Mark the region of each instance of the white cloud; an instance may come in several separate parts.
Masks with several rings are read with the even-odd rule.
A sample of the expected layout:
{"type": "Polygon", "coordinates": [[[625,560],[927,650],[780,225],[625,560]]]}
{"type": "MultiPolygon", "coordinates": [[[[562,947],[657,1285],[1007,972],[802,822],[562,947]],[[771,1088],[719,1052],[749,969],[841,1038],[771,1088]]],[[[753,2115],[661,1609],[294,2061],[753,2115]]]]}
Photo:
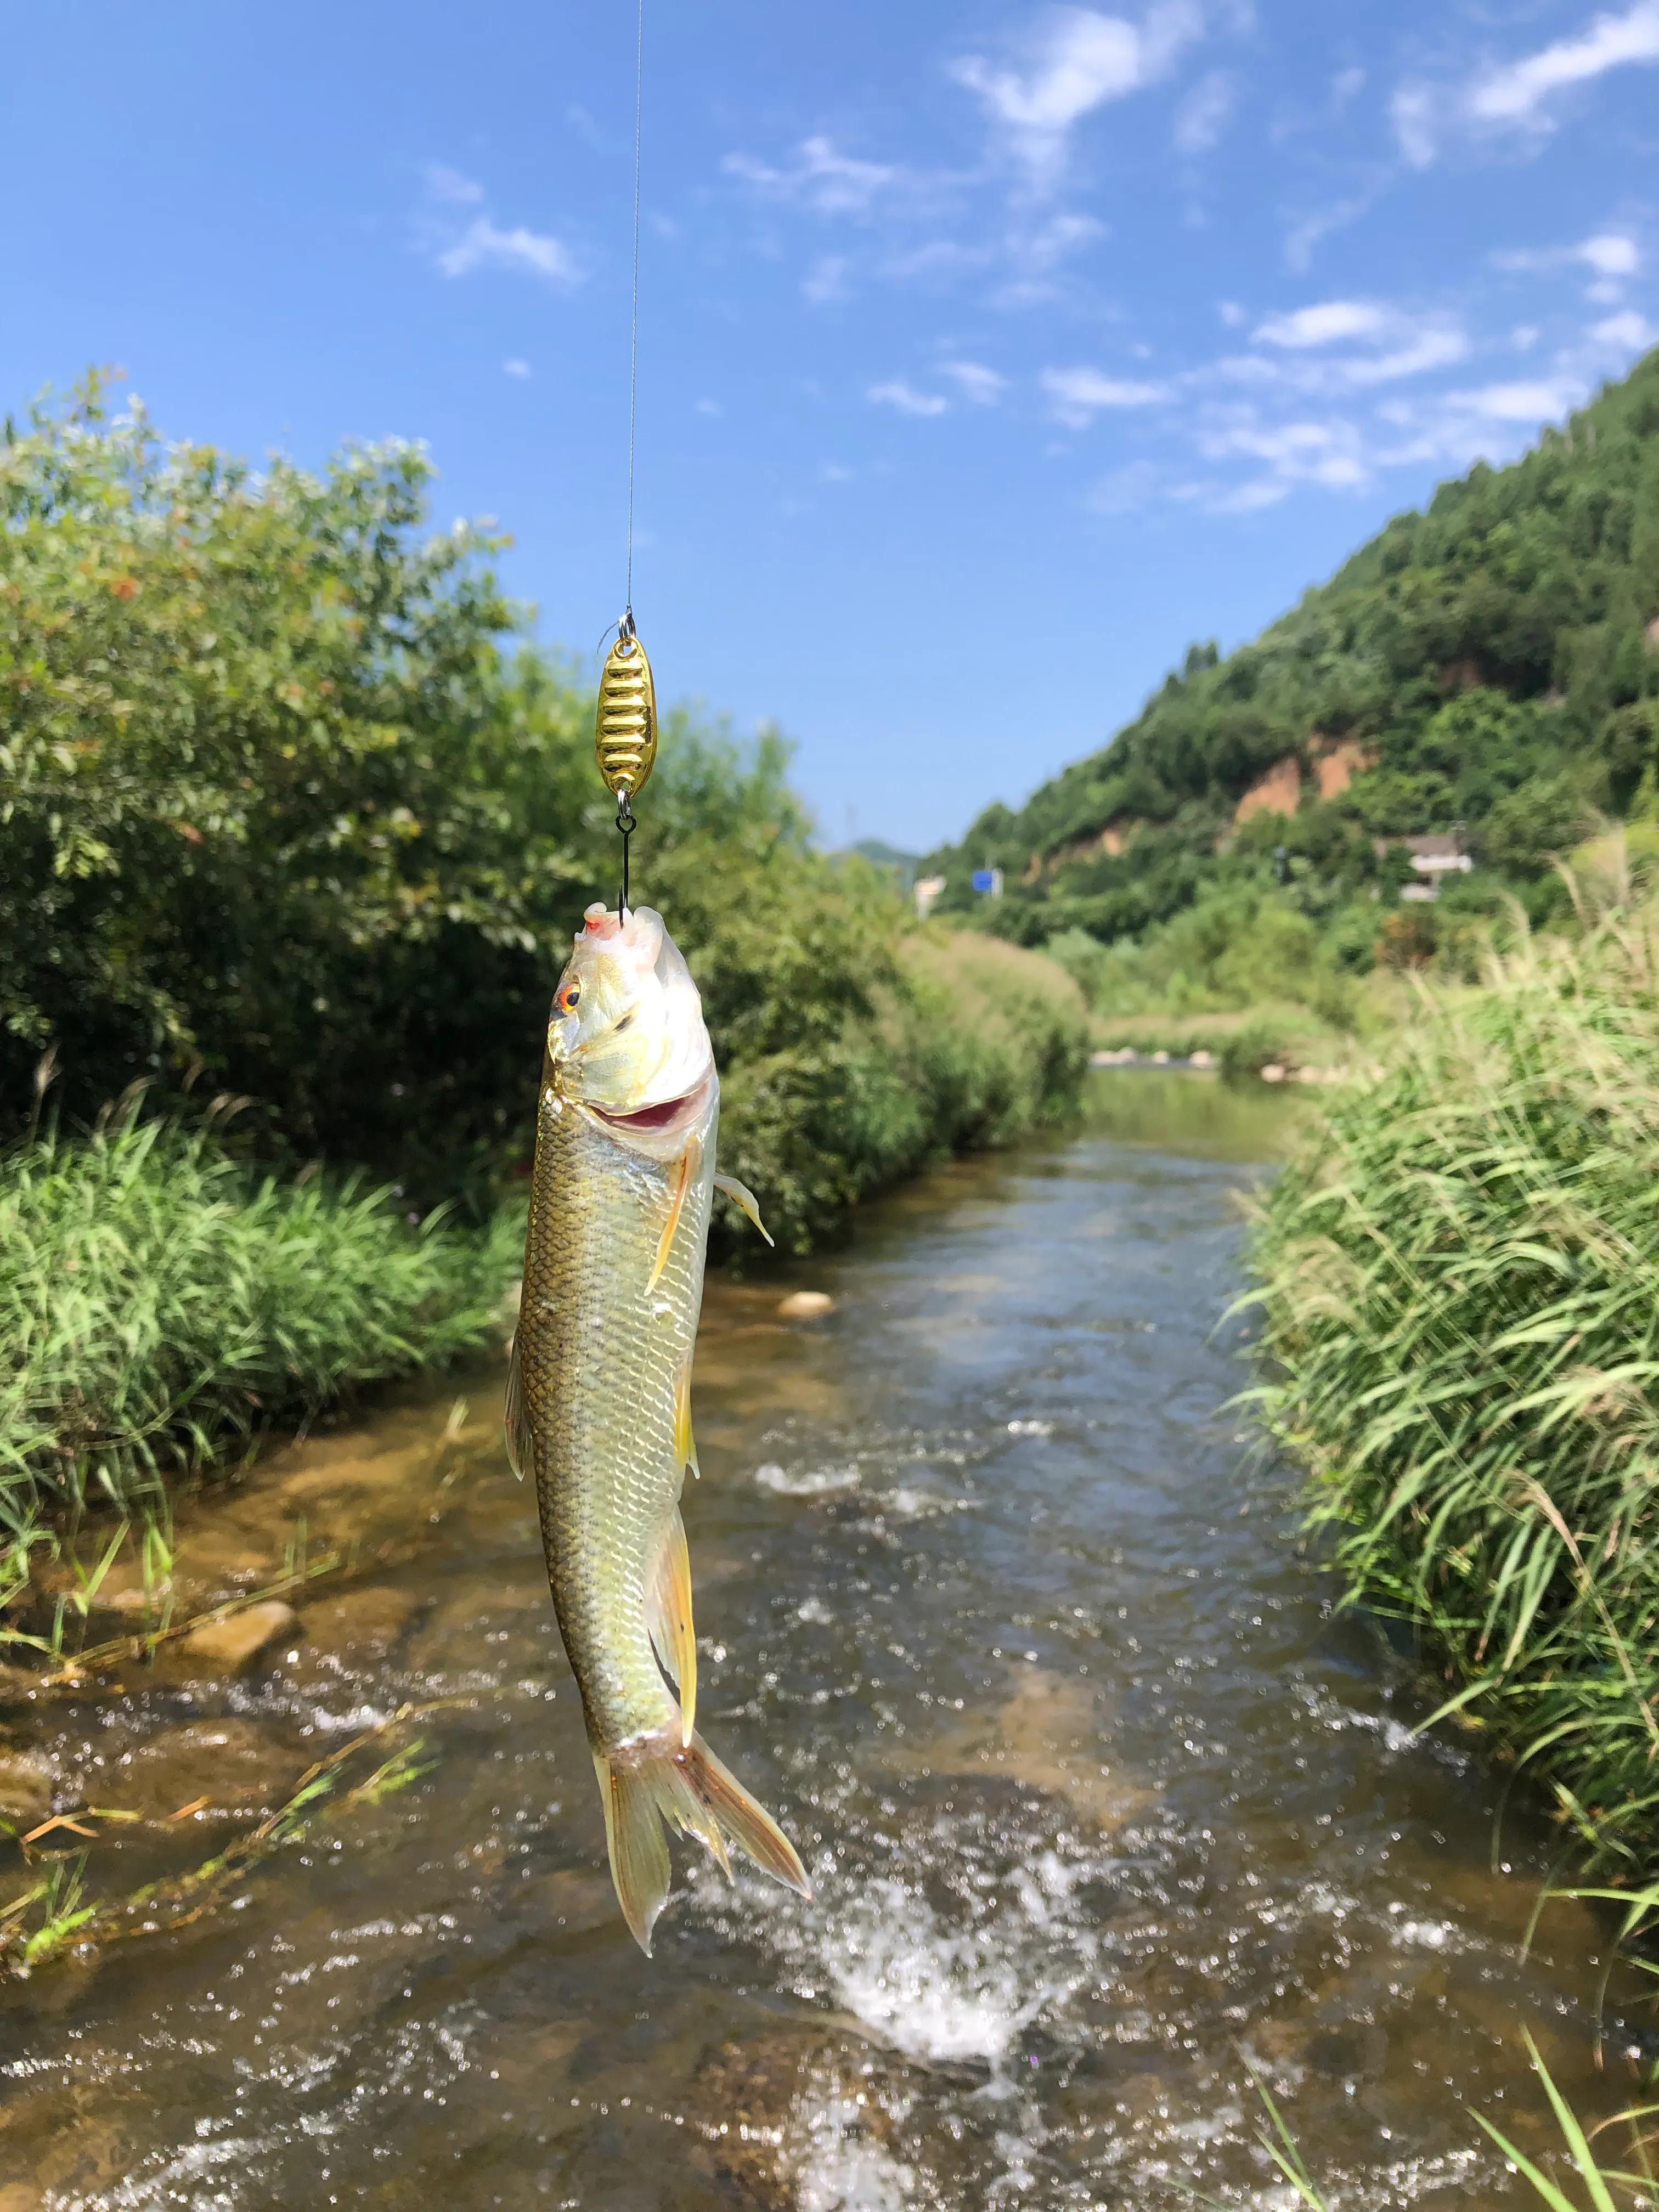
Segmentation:
{"type": "Polygon", "coordinates": [[[880,198],[915,181],[909,173],[895,165],[873,162],[841,153],[829,137],[819,134],[803,140],[791,165],[781,168],[738,153],[726,156],[721,167],[768,196],[799,204],[825,216],[867,216],[880,198]]]}
{"type": "Polygon", "coordinates": [[[1235,301],[1224,301],[1218,303],[1217,313],[1224,325],[1229,328],[1241,328],[1248,319],[1247,313],[1243,305],[1235,301]]]}
{"type": "Polygon", "coordinates": [[[801,285],[802,295],[809,302],[817,305],[830,304],[843,301],[850,295],[847,279],[849,264],[844,256],[825,255],[817,258],[801,285]]]}
{"type": "Polygon", "coordinates": [[[1592,327],[1589,336],[1597,343],[1635,353],[1644,351],[1659,340],[1659,335],[1640,313],[1626,310],[1607,318],[1592,327]]]}
{"type": "Polygon", "coordinates": [[[490,268],[528,273],[553,283],[569,283],[578,281],[579,270],[570,251],[556,238],[518,225],[510,229],[499,228],[488,216],[477,216],[458,236],[435,253],[436,264],[445,276],[454,278],[490,268]]]}
{"type": "Polygon", "coordinates": [[[441,164],[429,164],[425,172],[428,196],[434,200],[453,205],[480,205],[485,198],[483,185],[454,169],[441,164]]]}
{"type": "Polygon", "coordinates": [[[1087,8],[1069,5],[1052,10],[1019,66],[998,65],[979,54],[963,57],[948,65],[951,78],[977,96],[1039,188],[1051,186],[1064,164],[1070,132],[1081,119],[1101,106],[1147,87],[1167,73],[1183,48],[1200,37],[1203,21],[1194,0],[1156,0],[1140,25],[1087,8]]]}
{"type": "Polygon", "coordinates": [[[486,208],[484,188],[475,180],[442,165],[429,165],[425,173],[428,210],[416,219],[416,237],[445,276],[458,278],[484,269],[501,269],[535,276],[551,283],[574,284],[582,275],[573,253],[560,239],[520,224],[508,228],[499,226],[486,208]],[[467,208],[478,210],[467,220],[459,211],[467,208]]]}
{"type": "Polygon", "coordinates": [[[1633,275],[1639,265],[1640,255],[1633,240],[1618,234],[1604,234],[1587,239],[1575,250],[1577,257],[1605,278],[1633,275]]]}
{"type": "Polygon", "coordinates": [[[508,357],[502,364],[504,373],[516,379],[528,379],[532,374],[530,364],[521,357],[508,357]]]}
{"type": "Polygon", "coordinates": [[[1303,482],[1340,490],[1358,489],[1370,481],[1372,468],[1364,454],[1362,434],[1357,425],[1345,422],[1301,420],[1267,428],[1246,415],[1205,430],[1200,437],[1200,450],[1211,459],[1242,457],[1267,464],[1273,477],[1286,485],[1303,482]]]}
{"type": "Polygon", "coordinates": [[[950,403],[943,396],[919,392],[905,380],[901,378],[872,385],[866,389],[866,399],[872,404],[889,406],[907,416],[922,418],[939,416],[948,410],[950,403]]]}
{"type": "Polygon", "coordinates": [[[1194,156],[1212,149],[1220,140],[1231,117],[1236,99],[1236,87],[1232,78],[1226,71],[1214,70],[1200,78],[1183,97],[1176,112],[1172,139],[1178,151],[1194,156]]]}
{"type": "Polygon", "coordinates": [[[1337,301],[1313,305],[1263,322],[1253,334],[1256,342],[1293,349],[1323,346],[1335,342],[1380,335],[1389,320],[1384,310],[1370,303],[1337,301]]]}
{"type": "Polygon", "coordinates": [[[1401,86],[1390,106],[1396,137],[1406,159],[1418,168],[1431,166],[1447,139],[1460,133],[1489,134],[1526,131],[1540,139],[1556,126],[1551,106],[1559,95],[1622,67],[1659,64],[1659,0],[1640,0],[1622,14],[1599,14],[1583,29],[1512,63],[1488,68],[1461,87],[1437,87],[1419,82],[1401,86]]]}
{"type": "Polygon", "coordinates": [[[720,417],[724,412],[719,403],[709,398],[701,398],[695,404],[695,411],[709,417],[720,417]]]}
{"type": "Polygon", "coordinates": [[[1439,100],[1432,88],[1419,82],[1400,86],[1390,100],[1389,115],[1401,150],[1410,165],[1422,169],[1431,166],[1439,150],[1439,100]]]}
{"type": "Polygon", "coordinates": [[[1624,15],[1599,15],[1583,32],[1555,43],[1516,63],[1492,71],[1474,83],[1467,94],[1467,111],[1479,121],[1499,125],[1538,125],[1544,104],[1559,92],[1624,65],[1659,64],[1659,0],[1641,0],[1624,15]]]}
{"type": "Polygon", "coordinates": [[[1006,388],[1007,380],[1005,376],[984,365],[969,361],[956,360],[940,363],[940,372],[956,383],[964,399],[975,405],[991,405],[998,403],[1006,388]]]}
{"type": "Polygon", "coordinates": [[[1583,387],[1574,380],[1560,377],[1551,380],[1499,383],[1448,395],[1448,404],[1489,422],[1540,425],[1565,413],[1583,398],[1583,387]]]}
{"type": "Polygon", "coordinates": [[[1055,416],[1071,428],[1086,428],[1098,411],[1142,408],[1157,404],[1168,397],[1168,388],[1161,384],[1113,378],[1089,366],[1063,369],[1044,369],[1040,380],[1055,416]]]}

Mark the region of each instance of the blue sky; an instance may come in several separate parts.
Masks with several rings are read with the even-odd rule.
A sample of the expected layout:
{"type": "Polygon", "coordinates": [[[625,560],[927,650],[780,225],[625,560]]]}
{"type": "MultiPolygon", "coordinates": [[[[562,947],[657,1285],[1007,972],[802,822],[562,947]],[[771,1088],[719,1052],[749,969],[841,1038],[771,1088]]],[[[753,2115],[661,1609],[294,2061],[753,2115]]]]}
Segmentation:
{"type": "MultiPolygon", "coordinates": [[[[665,693],[786,726],[827,842],[871,833],[925,846],[1104,739],[1196,638],[1248,636],[1393,513],[1481,454],[1504,459],[1654,342],[1659,308],[1659,0],[1597,10],[1559,0],[1317,6],[1284,0],[1153,0],[1150,7],[647,0],[636,608],[665,693]]],[[[119,362],[165,432],[316,462],[345,438],[420,437],[440,465],[438,520],[487,514],[514,534],[504,571],[547,638],[587,652],[622,603],[634,44],[632,0],[251,5],[66,0],[9,15],[0,137],[5,207],[0,392],[10,405],[96,362],[119,362]]]]}

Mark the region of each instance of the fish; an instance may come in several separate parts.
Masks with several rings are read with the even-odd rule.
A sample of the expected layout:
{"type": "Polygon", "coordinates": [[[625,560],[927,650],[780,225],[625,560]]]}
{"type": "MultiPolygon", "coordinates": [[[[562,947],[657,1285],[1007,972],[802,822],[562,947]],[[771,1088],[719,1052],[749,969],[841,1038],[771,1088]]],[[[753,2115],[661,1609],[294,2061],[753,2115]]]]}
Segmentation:
{"type": "Polygon", "coordinates": [[[626,1924],[646,1954],[672,1881],[666,1831],[696,1838],[729,1875],[731,1847],[803,1897],[811,1893],[801,1861],[783,1832],[696,1733],[697,1668],[689,1555],[679,1502],[686,1468],[697,1469],[689,1397],[711,1210],[717,1186],[765,1232],[752,1194],[715,1169],[720,1084],[696,983],[658,912],[591,905],[551,1003],[542,1074],[520,1316],[510,1361],[505,1412],[508,1457],[518,1474],[533,1473],[554,1609],[578,1688],[603,1805],[611,1874],[626,1924]]]}

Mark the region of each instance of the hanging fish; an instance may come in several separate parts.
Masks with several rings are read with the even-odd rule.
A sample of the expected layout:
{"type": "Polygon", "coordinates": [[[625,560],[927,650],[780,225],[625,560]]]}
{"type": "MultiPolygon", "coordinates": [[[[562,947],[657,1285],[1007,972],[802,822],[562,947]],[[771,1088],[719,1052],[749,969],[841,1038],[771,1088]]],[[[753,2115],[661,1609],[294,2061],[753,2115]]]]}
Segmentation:
{"type": "Polygon", "coordinates": [[[696,1735],[696,1661],[688,1553],[678,1504],[686,1467],[696,1468],[689,1390],[711,1206],[716,1185],[761,1226],[751,1194],[714,1170],[719,1085],[696,984],[658,915],[647,908],[620,914],[593,905],[556,990],[547,1030],[520,1312],[507,1392],[507,1446],[516,1472],[534,1469],[549,1574],[562,1635],[579,1688],[603,1802],[612,1879],[628,1926],[646,1952],[672,1878],[664,1826],[696,1836],[725,1868],[730,1844],[782,1883],[810,1895],[803,1866],[786,1836],[696,1735]]]}

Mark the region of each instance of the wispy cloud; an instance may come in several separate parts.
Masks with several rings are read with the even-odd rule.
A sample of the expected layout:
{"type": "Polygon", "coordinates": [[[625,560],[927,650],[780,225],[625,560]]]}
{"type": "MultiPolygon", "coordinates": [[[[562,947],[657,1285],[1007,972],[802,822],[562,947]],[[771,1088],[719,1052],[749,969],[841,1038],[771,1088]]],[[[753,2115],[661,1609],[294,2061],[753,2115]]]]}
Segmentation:
{"type": "Polygon", "coordinates": [[[426,173],[428,208],[416,222],[417,235],[436,267],[447,277],[459,278],[488,268],[531,275],[546,282],[568,286],[580,281],[581,271],[572,251],[556,236],[518,224],[504,228],[488,212],[484,187],[474,179],[443,165],[430,165],[426,173]],[[460,210],[477,210],[465,219],[460,210]]]}
{"type": "Polygon", "coordinates": [[[803,140],[790,162],[780,167],[738,152],[726,155],[721,167],[768,197],[800,205],[824,216],[866,216],[882,201],[901,191],[912,194],[920,180],[916,173],[898,165],[872,161],[842,153],[828,136],[816,135],[803,140]]]}
{"type": "Polygon", "coordinates": [[[435,253],[436,264],[445,276],[456,278],[488,268],[532,274],[550,282],[567,284],[576,282],[580,274],[573,255],[559,239],[519,225],[507,230],[498,227],[487,215],[476,217],[451,244],[435,253]]]}
{"type": "Polygon", "coordinates": [[[1237,84],[1227,71],[1214,70],[1198,80],[1176,106],[1172,138],[1177,151],[1194,157],[1212,149],[1221,139],[1231,118],[1237,98],[1237,84]]]}
{"type": "Polygon", "coordinates": [[[425,172],[428,194],[434,201],[458,205],[477,205],[482,204],[485,196],[483,185],[442,164],[430,164],[425,172]]]}
{"type": "Polygon", "coordinates": [[[530,364],[520,356],[507,358],[502,364],[503,372],[509,376],[521,380],[530,378],[532,373],[530,364]]]}
{"type": "Polygon", "coordinates": [[[1169,387],[1160,383],[1118,378],[1091,367],[1043,369],[1040,381],[1054,417],[1070,428],[1085,428],[1099,412],[1149,407],[1168,398],[1169,387]]]}
{"type": "Polygon", "coordinates": [[[1659,64],[1659,0],[1640,0],[1622,14],[1598,14],[1583,28],[1516,60],[1486,67],[1462,85],[1449,87],[1413,81],[1398,88],[1390,106],[1396,139],[1407,161],[1420,168],[1432,165],[1449,140],[1459,135],[1528,134],[1540,140],[1556,127],[1562,96],[1618,69],[1659,64]]]}
{"type": "Polygon", "coordinates": [[[951,78],[976,96],[1037,190],[1051,189],[1065,166],[1071,132],[1082,119],[1099,107],[1139,90],[1167,76],[1181,52],[1200,36],[1204,21],[1194,0],[1156,0],[1140,23],[1076,5],[1051,9],[1016,61],[1001,64],[979,54],[963,56],[948,64],[951,78]]]}
{"type": "Polygon", "coordinates": [[[1321,347],[1336,342],[1380,335],[1388,324],[1386,311],[1371,303],[1338,301],[1311,305],[1262,322],[1253,334],[1256,342],[1295,349],[1321,347]]]}
{"type": "Polygon", "coordinates": [[[1561,92],[1622,66],[1659,64],[1659,5],[1653,0],[1642,0],[1623,15],[1600,15],[1578,35],[1560,40],[1516,63],[1491,71],[1474,83],[1468,95],[1468,110],[1476,119],[1492,124],[1537,125],[1545,121],[1549,103],[1561,92]]]}
{"type": "Polygon", "coordinates": [[[823,255],[817,257],[801,284],[802,295],[811,304],[823,305],[842,301],[849,296],[850,289],[848,280],[849,264],[847,257],[839,255],[823,255]]]}
{"type": "Polygon", "coordinates": [[[987,406],[998,404],[1007,388],[1007,378],[981,363],[965,360],[951,360],[940,363],[940,374],[948,378],[956,385],[963,399],[974,405],[987,406]]]}
{"type": "Polygon", "coordinates": [[[936,417],[949,411],[950,403],[943,395],[919,391],[905,379],[898,378],[871,385],[866,395],[870,404],[890,407],[906,416],[920,418],[936,417]]]}

